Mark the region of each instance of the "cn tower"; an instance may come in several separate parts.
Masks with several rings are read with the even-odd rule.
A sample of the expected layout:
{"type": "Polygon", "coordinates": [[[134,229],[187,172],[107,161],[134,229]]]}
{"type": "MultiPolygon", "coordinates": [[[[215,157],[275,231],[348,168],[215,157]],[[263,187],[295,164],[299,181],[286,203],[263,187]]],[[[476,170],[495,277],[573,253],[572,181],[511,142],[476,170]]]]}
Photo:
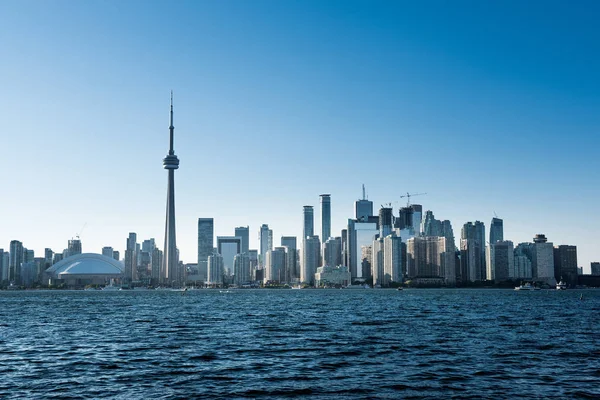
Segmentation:
{"type": "Polygon", "coordinates": [[[176,241],[175,207],[174,186],[174,171],[179,168],[179,160],[174,151],[174,136],[173,113],[173,94],[171,90],[170,115],[170,124],[169,128],[170,134],[170,147],[168,155],[163,160],[164,169],[168,170],[168,181],[166,211],[166,218],[164,252],[161,274],[161,281],[164,283],[179,283],[182,279],[178,273],[178,265],[176,241]]]}

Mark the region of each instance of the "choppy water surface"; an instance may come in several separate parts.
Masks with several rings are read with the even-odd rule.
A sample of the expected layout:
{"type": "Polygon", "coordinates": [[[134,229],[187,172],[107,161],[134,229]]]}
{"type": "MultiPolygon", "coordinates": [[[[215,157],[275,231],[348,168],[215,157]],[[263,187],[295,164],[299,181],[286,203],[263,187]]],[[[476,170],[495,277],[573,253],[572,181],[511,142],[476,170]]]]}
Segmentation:
{"type": "Polygon", "coordinates": [[[185,293],[149,291],[145,292],[0,292],[0,398],[53,397],[187,398],[191,397],[250,398],[262,397],[367,398],[477,397],[496,398],[547,398],[600,397],[600,290],[520,292],[497,290],[241,290],[222,293],[215,289],[185,293]]]}

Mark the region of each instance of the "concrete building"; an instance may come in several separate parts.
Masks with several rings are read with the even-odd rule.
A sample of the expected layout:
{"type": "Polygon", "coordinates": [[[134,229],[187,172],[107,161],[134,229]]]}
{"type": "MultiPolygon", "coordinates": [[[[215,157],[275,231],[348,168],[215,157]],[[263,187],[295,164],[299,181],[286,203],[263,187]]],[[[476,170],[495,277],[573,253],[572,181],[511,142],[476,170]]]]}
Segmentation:
{"type": "Polygon", "coordinates": [[[383,238],[377,237],[372,244],[372,252],[371,265],[373,281],[373,286],[383,286],[384,272],[384,247],[383,238]]]}
{"type": "Polygon", "coordinates": [[[266,284],[267,282],[274,283],[285,283],[286,275],[286,253],[284,247],[276,247],[276,248],[267,252],[266,263],[266,267],[264,281],[266,284]]]}
{"type": "Polygon", "coordinates": [[[433,212],[429,210],[427,210],[423,219],[421,232],[423,233],[423,236],[436,236],[438,237],[443,236],[442,221],[435,219],[433,212]]]}
{"type": "Polygon", "coordinates": [[[198,218],[198,260],[197,258],[199,279],[203,278],[206,282],[208,270],[208,257],[214,253],[214,222],[213,218],[198,218]]]}
{"type": "Polygon", "coordinates": [[[325,241],[331,236],[331,194],[320,194],[321,214],[321,231],[322,229],[321,236],[322,240],[325,241]]]}
{"type": "Polygon", "coordinates": [[[514,252],[514,272],[512,277],[513,279],[530,280],[533,278],[533,268],[532,261],[533,243],[520,243],[515,247],[514,252]]]}
{"type": "Polygon", "coordinates": [[[297,251],[297,238],[294,236],[281,236],[281,247],[284,247],[286,252],[286,282],[298,281],[300,277],[300,273],[299,269],[297,251]]]}
{"type": "Polygon", "coordinates": [[[498,282],[506,281],[514,278],[515,273],[514,270],[514,247],[512,241],[497,241],[488,245],[488,261],[487,265],[488,271],[487,275],[489,279],[498,282]]]}
{"type": "Polygon", "coordinates": [[[161,266],[163,262],[163,252],[159,249],[156,246],[153,251],[151,259],[151,263],[150,280],[152,285],[157,285],[160,281],[160,272],[161,266]]]}
{"type": "Polygon", "coordinates": [[[218,287],[223,285],[223,258],[221,255],[214,253],[209,256],[207,262],[207,282],[206,282],[208,286],[218,287]]]}
{"type": "Polygon", "coordinates": [[[591,262],[591,275],[596,275],[594,276],[600,275],[600,262],[591,262]]]}
{"type": "Polygon", "coordinates": [[[107,285],[113,280],[119,281],[123,279],[124,270],[124,266],[119,262],[110,257],[92,253],[83,253],[63,259],[49,268],[44,272],[45,282],[55,285],[63,283],[69,287],[83,287],[90,284],[103,285],[107,285]]]}
{"type": "Polygon", "coordinates": [[[320,253],[321,245],[319,236],[313,236],[306,237],[303,250],[303,259],[300,278],[301,282],[310,285],[314,285],[314,277],[317,269],[320,265],[320,253]]]}
{"type": "Polygon", "coordinates": [[[112,258],[113,257],[113,253],[114,251],[113,247],[107,246],[106,246],[102,248],[102,254],[103,256],[112,258]]]}
{"type": "Polygon", "coordinates": [[[328,266],[326,265],[318,268],[315,274],[315,286],[318,287],[340,286],[343,287],[348,286],[351,282],[351,276],[350,272],[346,266],[328,266]]]}
{"type": "Polygon", "coordinates": [[[16,284],[20,284],[21,280],[20,274],[21,266],[24,260],[24,251],[22,241],[14,240],[10,242],[9,258],[8,275],[8,281],[16,284]]]}
{"type": "Polygon", "coordinates": [[[392,282],[397,283],[403,283],[403,271],[405,263],[403,257],[407,252],[402,250],[405,246],[400,237],[394,234],[390,234],[383,239],[384,250],[383,261],[384,266],[383,269],[383,275],[382,286],[389,286],[392,282]]]}
{"type": "MultiPolygon", "coordinates": [[[[473,282],[486,280],[487,277],[485,239],[485,227],[482,221],[466,222],[461,231],[461,261],[462,259],[462,252],[466,250],[469,257],[468,270],[468,280],[473,282]]],[[[465,281],[464,276],[462,281],[465,281]]]]}
{"type": "Polygon", "coordinates": [[[446,251],[446,237],[417,237],[407,240],[407,269],[409,279],[416,281],[421,280],[428,284],[431,279],[441,284],[454,285],[456,281],[454,259],[455,261],[455,253],[446,251]]]}
{"type": "Polygon", "coordinates": [[[242,242],[241,253],[248,253],[249,251],[249,226],[245,226],[247,227],[236,227],[234,236],[239,237],[241,238],[242,242]]]}
{"type": "Polygon", "coordinates": [[[570,287],[578,285],[578,278],[577,269],[578,265],[577,254],[577,247],[573,245],[560,245],[554,248],[554,276],[556,281],[563,281],[570,287]]]}
{"type": "Polygon", "coordinates": [[[259,264],[263,269],[265,266],[266,253],[272,249],[272,232],[267,224],[263,224],[260,228],[259,235],[260,254],[259,255],[259,264]]]}
{"type": "Polygon", "coordinates": [[[341,251],[342,242],[341,241],[341,237],[329,237],[323,246],[323,265],[337,266],[342,264],[341,251]]]}
{"type": "Polygon", "coordinates": [[[547,238],[542,234],[537,234],[534,238],[532,258],[533,277],[536,281],[543,282],[551,286],[557,285],[554,276],[554,248],[552,242],[547,242],[547,238]]]}
{"type": "Polygon", "coordinates": [[[138,266],[137,257],[137,233],[130,232],[126,242],[126,244],[124,274],[123,280],[127,283],[137,281],[137,264],[138,266]]]}
{"type": "Polygon", "coordinates": [[[234,256],[234,284],[240,286],[245,285],[250,283],[250,262],[249,253],[245,252],[234,256]]]}
{"type": "Polygon", "coordinates": [[[0,248],[0,283],[7,281],[8,281],[8,263],[4,264],[4,253],[5,255],[4,249],[0,248]]]}
{"type": "Polygon", "coordinates": [[[367,246],[363,245],[361,248],[361,252],[360,263],[361,273],[360,277],[365,280],[371,278],[373,274],[372,273],[372,267],[371,263],[372,259],[372,250],[373,248],[371,244],[367,246]]]}
{"type": "Polygon", "coordinates": [[[249,253],[250,271],[250,280],[257,280],[256,276],[256,272],[259,266],[258,259],[258,250],[254,249],[250,249],[248,255],[249,253]]]}

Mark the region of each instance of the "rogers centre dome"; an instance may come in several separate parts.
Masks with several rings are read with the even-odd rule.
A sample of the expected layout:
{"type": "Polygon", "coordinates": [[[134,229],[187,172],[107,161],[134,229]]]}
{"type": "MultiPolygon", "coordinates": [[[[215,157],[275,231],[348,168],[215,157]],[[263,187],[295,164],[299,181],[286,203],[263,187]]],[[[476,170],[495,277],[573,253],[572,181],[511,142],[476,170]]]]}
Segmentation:
{"type": "Polygon", "coordinates": [[[59,280],[71,285],[102,284],[107,282],[111,279],[121,279],[124,271],[124,266],[118,261],[114,259],[100,254],[90,253],[85,253],[69,257],[55,264],[46,270],[45,272],[50,280],[59,280]]]}

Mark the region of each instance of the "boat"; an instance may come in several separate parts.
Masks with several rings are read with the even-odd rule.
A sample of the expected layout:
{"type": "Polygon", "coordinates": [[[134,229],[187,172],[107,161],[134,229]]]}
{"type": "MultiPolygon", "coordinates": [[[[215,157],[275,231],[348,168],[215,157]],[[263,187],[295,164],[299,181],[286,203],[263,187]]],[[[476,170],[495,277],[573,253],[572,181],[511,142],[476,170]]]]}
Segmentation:
{"type": "Polygon", "coordinates": [[[565,290],[567,289],[567,285],[562,279],[556,286],[556,290],[565,290]]]}
{"type": "Polygon", "coordinates": [[[538,287],[536,287],[529,282],[526,283],[514,288],[516,289],[513,290],[533,291],[534,290],[542,290],[538,287]]]}
{"type": "Polygon", "coordinates": [[[117,291],[121,290],[121,288],[117,286],[112,285],[112,282],[111,284],[103,287],[102,290],[105,291],[117,291]]]}
{"type": "Polygon", "coordinates": [[[404,289],[402,287],[398,287],[397,289],[398,291],[402,291],[404,289]]]}
{"type": "Polygon", "coordinates": [[[346,289],[371,289],[371,287],[367,284],[352,284],[354,285],[349,285],[344,288],[346,289]]]}

